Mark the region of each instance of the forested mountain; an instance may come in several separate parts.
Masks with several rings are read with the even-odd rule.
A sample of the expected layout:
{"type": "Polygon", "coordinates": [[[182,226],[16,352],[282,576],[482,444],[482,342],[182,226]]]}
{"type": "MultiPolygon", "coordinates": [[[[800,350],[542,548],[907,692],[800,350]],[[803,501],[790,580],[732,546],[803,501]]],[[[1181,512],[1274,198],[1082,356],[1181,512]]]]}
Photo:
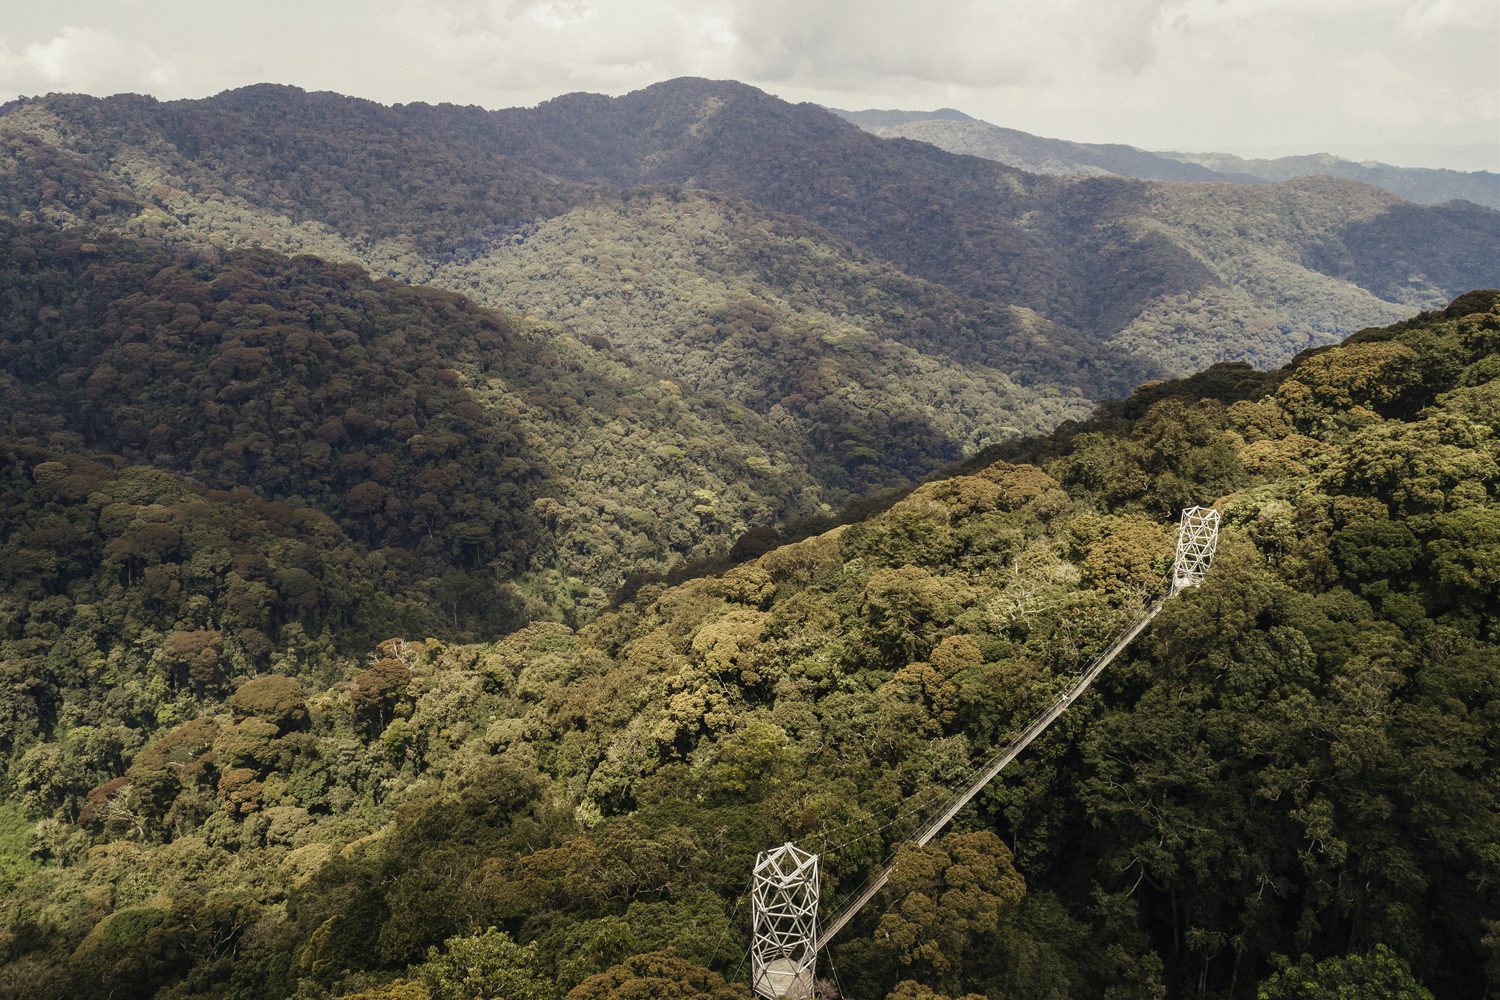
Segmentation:
{"type": "MultiPolygon", "coordinates": [[[[1048,379],[1095,396],[1124,391],[1147,375],[1189,371],[1223,358],[1279,364],[1300,349],[1497,282],[1497,216],[1469,205],[1416,209],[1360,184],[1332,179],[1245,189],[1223,185],[1190,191],[1117,179],[1038,177],[922,144],[879,141],[819,107],[790,105],[741,84],[683,79],[616,98],[573,94],[527,109],[390,106],[282,87],[256,86],[200,101],[59,97],[11,103],[0,117],[10,211],[59,220],[320,253],[411,281],[451,280],[441,267],[484,259],[501,271],[538,225],[570,233],[570,216],[642,187],[723,195],[719,270],[699,269],[711,288],[758,268],[754,228],[775,225],[821,248],[816,256],[834,269],[875,263],[899,269],[913,286],[940,284],[964,318],[926,316],[941,333],[983,350],[990,338],[986,310],[1025,308],[1050,324],[1046,341],[1065,350],[1048,379]],[[1185,198],[1221,217],[1232,233],[1275,230],[1271,243],[1226,241],[1171,210],[1185,198]],[[1228,301],[1255,305],[1257,322],[1236,331],[1218,326],[1217,307],[1228,301]],[[1114,340],[1134,324],[1125,352],[1114,340]],[[1079,373],[1070,358],[1098,359],[1079,373]],[[1410,230],[1419,235],[1397,244],[1391,236],[1410,230]]],[[[795,303],[820,268],[763,282],[763,293],[795,303]]],[[[560,275],[538,284],[533,299],[565,300],[574,290],[560,275]]],[[[565,251],[585,267],[598,258],[597,248],[578,241],[565,251]]],[[[614,350],[636,361],[660,361],[624,337],[614,350]]],[[[904,327],[921,324],[922,305],[897,301],[904,327]]],[[[641,263],[659,265],[648,248],[641,263]]]]}
{"type": "Polygon", "coordinates": [[[833,111],[877,136],[926,142],[953,153],[975,155],[1035,173],[1062,175],[1114,175],[1145,180],[1249,183],[1282,181],[1309,176],[1341,177],[1368,183],[1419,204],[1439,204],[1454,200],[1462,200],[1500,210],[1500,175],[1493,172],[1401,167],[1377,162],[1358,162],[1326,154],[1249,159],[1222,153],[1151,152],[1127,145],[1083,143],[1047,138],[991,124],[946,108],[935,112],[874,111],[833,111]]]}
{"type": "MultiPolygon", "coordinates": [[[[447,631],[491,633],[527,616],[595,610],[625,578],[724,553],[748,528],[828,515],[869,491],[908,483],[1001,437],[1044,428],[1085,409],[1083,394],[1045,381],[1047,323],[1017,310],[996,310],[975,320],[942,294],[872,265],[819,275],[839,283],[790,303],[761,297],[752,276],[690,304],[669,293],[693,263],[636,276],[640,291],[619,287],[632,261],[584,270],[549,251],[546,231],[530,240],[526,266],[580,274],[574,305],[553,315],[569,321],[583,342],[542,324],[514,321],[452,293],[371,279],[357,266],[252,249],[226,251],[155,238],[99,236],[0,223],[0,284],[7,306],[0,327],[0,435],[16,442],[171,469],[218,489],[246,488],[265,498],[309,504],[338,521],[352,537],[391,556],[407,587],[463,589],[465,610],[447,631]],[[924,325],[907,331],[882,314],[890,300],[924,304],[935,317],[987,323],[993,350],[1009,347],[1011,375],[924,325]],[[608,356],[609,337],[650,338],[687,386],[608,356]],[[606,322],[608,300],[635,296],[650,310],[634,325],[606,322]],[[753,358],[771,352],[787,366],[756,381],[753,358]],[[511,595],[481,614],[472,597],[498,588],[511,595]],[[688,358],[712,359],[703,371],[691,372],[688,358]]],[[[600,234],[638,246],[656,237],[649,223],[661,211],[669,240],[697,211],[711,226],[720,210],[710,200],[643,198],[598,214],[600,234]]],[[[817,249],[767,225],[761,266],[794,278],[817,249]]],[[[482,260],[454,272],[458,284],[491,280],[482,260]]],[[[529,302],[525,284],[511,299],[529,302]]]]}
{"type": "Polygon", "coordinates": [[[1373,161],[1359,162],[1327,154],[1296,155],[1273,158],[1247,158],[1219,153],[1161,152],[1160,156],[1207,167],[1222,175],[1238,175],[1274,182],[1301,176],[1338,176],[1373,184],[1416,203],[1436,204],[1452,200],[1464,200],[1492,208],[1500,208],[1500,175],[1492,171],[1461,171],[1432,168],[1402,167],[1373,161]]]}
{"type": "MultiPolygon", "coordinates": [[[[6,449],[5,662],[26,665],[10,675],[8,803],[0,813],[0,993],[24,997],[323,998],[748,998],[740,973],[748,931],[743,889],[754,852],[789,839],[825,853],[825,896],[840,899],[969,767],[1055,693],[1164,582],[1178,508],[1212,500],[1225,516],[1218,560],[1203,586],[1171,601],[1144,638],[939,840],[907,857],[891,887],[839,939],[822,969],[851,998],[1482,996],[1500,971],[1495,944],[1500,646],[1500,292],[1485,292],[1266,372],[1225,364],[1183,381],[1156,383],[1046,437],[1001,445],[873,516],[671,588],[654,583],[580,629],[539,622],[495,642],[467,645],[394,635],[366,656],[331,648],[257,662],[240,655],[231,630],[258,606],[265,622],[292,622],[344,586],[344,620],[369,623],[393,598],[349,582],[373,557],[324,513],[194,485],[172,473],[21,446],[6,449]],[[319,565],[322,591],[285,574],[319,565]]],[[[351,268],[335,269],[380,318],[382,300],[464,310],[478,335],[515,338],[496,318],[441,294],[366,285],[351,268]]],[[[58,445],[108,432],[25,392],[58,445]]],[[[228,258],[238,271],[329,268],[255,252],[228,258]]],[[[243,279],[220,323],[254,350],[242,318],[243,279]]],[[[128,351],[96,362],[128,380],[128,351]]],[[[179,352],[210,333],[184,321],[179,352]]]]}

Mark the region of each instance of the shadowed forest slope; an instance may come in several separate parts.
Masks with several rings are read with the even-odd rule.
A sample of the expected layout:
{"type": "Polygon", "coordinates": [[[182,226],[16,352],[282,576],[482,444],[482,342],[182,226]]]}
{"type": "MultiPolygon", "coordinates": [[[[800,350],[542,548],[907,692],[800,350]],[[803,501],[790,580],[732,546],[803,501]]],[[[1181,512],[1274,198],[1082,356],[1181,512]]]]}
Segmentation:
{"type": "MultiPolygon", "coordinates": [[[[917,399],[931,371],[898,354],[892,364],[913,370],[903,383],[871,369],[898,349],[854,344],[835,351],[854,389],[811,382],[760,388],[775,415],[763,418],[725,392],[695,392],[610,360],[578,340],[541,334],[452,293],[371,279],[357,266],[250,249],[229,251],[145,239],[58,233],[44,227],[0,225],[0,285],[7,307],[0,328],[0,436],[42,447],[172,470],[208,485],[316,507],[362,543],[385,554],[413,588],[464,594],[448,631],[490,633],[517,618],[598,608],[625,577],[723,553],[751,526],[828,515],[850,495],[912,479],[985,443],[965,431],[998,416],[1025,429],[1056,422],[1082,404],[1076,394],[1049,413],[1002,375],[973,380],[941,427],[917,399]]],[[[728,344],[738,339],[793,338],[769,311],[737,301],[723,305],[718,324],[699,335],[728,344]]]]}

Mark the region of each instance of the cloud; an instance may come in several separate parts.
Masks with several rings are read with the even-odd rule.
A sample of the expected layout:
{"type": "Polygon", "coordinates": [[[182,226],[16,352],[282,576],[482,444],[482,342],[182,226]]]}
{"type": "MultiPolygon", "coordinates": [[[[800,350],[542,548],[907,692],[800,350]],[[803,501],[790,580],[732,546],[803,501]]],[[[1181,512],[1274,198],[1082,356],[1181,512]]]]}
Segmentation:
{"type": "Polygon", "coordinates": [[[1423,35],[1457,29],[1490,33],[1493,41],[1493,35],[1500,27],[1500,6],[1490,0],[1428,0],[1424,2],[1408,4],[1402,19],[1403,26],[1414,34],[1423,35]]]}
{"type": "Polygon", "coordinates": [[[107,32],[84,26],[67,25],[47,39],[26,44],[18,56],[0,48],[0,85],[17,93],[65,90],[101,93],[129,91],[171,95],[181,85],[180,75],[175,67],[145,45],[127,41],[107,32]]]}
{"type": "Polygon", "coordinates": [[[734,40],[724,34],[722,18],[681,13],[680,6],[663,0],[628,3],[592,2],[573,0],[400,0],[385,17],[390,29],[415,45],[419,56],[437,66],[460,87],[466,80],[492,91],[509,90],[549,97],[568,89],[629,89],[670,76],[709,73],[722,63],[722,49],[734,40]]]}
{"type": "Polygon", "coordinates": [[[1161,0],[1125,0],[1105,5],[1076,0],[1047,4],[969,0],[929,0],[921,5],[899,0],[867,0],[857,5],[812,4],[802,0],[731,0],[730,25],[740,44],[736,63],[744,75],[761,80],[854,88],[874,82],[910,81],[947,86],[986,87],[1047,83],[1079,71],[1136,74],[1154,59],[1158,32],[1174,3],[1161,0]]]}

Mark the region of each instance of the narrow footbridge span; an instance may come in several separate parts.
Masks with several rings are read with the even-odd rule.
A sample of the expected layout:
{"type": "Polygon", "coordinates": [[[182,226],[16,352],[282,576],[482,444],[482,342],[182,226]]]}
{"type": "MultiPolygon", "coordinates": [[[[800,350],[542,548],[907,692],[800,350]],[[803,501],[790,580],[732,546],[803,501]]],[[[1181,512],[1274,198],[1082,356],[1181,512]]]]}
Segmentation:
{"type": "MultiPolygon", "coordinates": [[[[765,1000],[812,1000],[817,955],[887,885],[896,867],[894,856],[823,922],[818,919],[820,856],[788,843],[758,856],[752,886],[751,986],[765,1000]]],[[[975,777],[946,800],[906,843],[926,845],[1093,684],[1098,677],[1149,625],[1173,596],[1201,582],[1213,559],[1220,520],[1217,510],[1194,507],[1183,510],[1171,583],[1165,595],[1152,603],[1111,642],[1065,691],[1033,717],[1018,735],[979,762],[975,777]]]]}

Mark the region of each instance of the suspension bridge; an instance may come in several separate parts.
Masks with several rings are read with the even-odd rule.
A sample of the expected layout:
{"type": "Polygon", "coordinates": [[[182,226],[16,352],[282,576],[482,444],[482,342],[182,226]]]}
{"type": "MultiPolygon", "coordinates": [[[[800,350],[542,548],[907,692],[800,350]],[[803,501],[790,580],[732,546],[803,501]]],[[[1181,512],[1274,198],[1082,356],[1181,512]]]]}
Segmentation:
{"type": "MultiPolygon", "coordinates": [[[[787,843],[757,856],[751,885],[752,937],[750,950],[751,984],[755,993],[767,1000],[813,1000],[818,955],[888,883],[896,869],[895,853],[823,922],[819,916],[820,855],[787,843]]],[[[1216,551],[1220,514],[1211,508],[1191,507],[1182,512],[1171,580],[1166,594],[1153,602],[1115,637],[1062,694],[1038,712],[1015,737],[979,761],[974,778],[944,801],[905,843],[925,846],[1092,685],[1096,678],[1144,631],[1173,596],[1202,582],[1216,551]]]]}

